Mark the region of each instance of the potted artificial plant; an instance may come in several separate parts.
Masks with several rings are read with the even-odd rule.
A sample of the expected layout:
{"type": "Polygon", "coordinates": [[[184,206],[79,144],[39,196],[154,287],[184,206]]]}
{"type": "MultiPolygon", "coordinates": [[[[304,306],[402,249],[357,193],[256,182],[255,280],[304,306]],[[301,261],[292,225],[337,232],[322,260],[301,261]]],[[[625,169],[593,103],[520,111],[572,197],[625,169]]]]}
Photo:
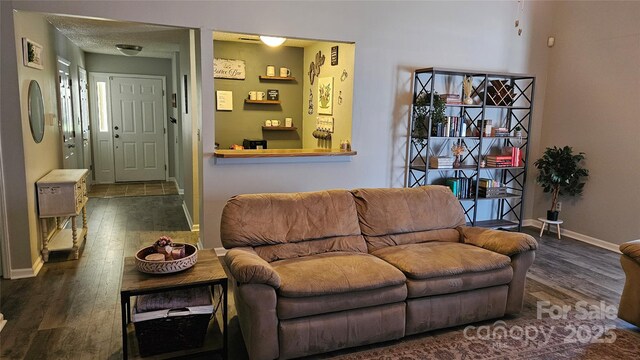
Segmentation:
{"type": "Polygon", "coordinates": [[[580,162],[585,158],[583,152],[573,154],[573,149],[567,145],[561,148],[555,147],[551,148],[546,148],[541,158],[537,160],[534,164],[539,171],[536,180],[543,188],[544,192],[552,194],[552,202],[550,210],[547,211],[547,219],[555,221],[558,219],[558,212],[556,208],[558,202],[559,196],[564,195],[576,196],[582,194],[586,179],[589,174],[588,170],[581,167],[580,162]]]}
{"type": "Polygon", "coordinates": [[[426,139],[427,135],[427,127],[429,114],[431,111],[432,129],[432,136],[437,136],[437,132],[434,130],[437,128],[437,124],[442,124],[445,120],[445,101],[441,98],[436,91],[434,94],[434,101],[433,110],[430,109],[431,93],[423,93],[416,98],[414,106],[415,125],[414,130],[414,136],[418,138],[423,144],[426,139]]]}

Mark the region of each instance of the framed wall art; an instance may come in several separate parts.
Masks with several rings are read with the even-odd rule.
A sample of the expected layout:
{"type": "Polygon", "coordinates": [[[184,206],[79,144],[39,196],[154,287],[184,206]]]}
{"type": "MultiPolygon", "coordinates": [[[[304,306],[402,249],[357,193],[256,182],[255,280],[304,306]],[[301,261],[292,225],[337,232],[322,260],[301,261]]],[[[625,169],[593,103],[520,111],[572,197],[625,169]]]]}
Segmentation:
{"type": "Polygon", "coordinates": [[[325,115],[333,115],[333,77],[325,77],[323,78],[318,78],[318,114],[325,115]]]}
{"type": "Polygon", "coordinates": [[[243,60],[228,59],[214,58],[214,78],[225,79],[229,79],[244,80],[246,77],[246,68],[245,61],[243,60]]]}
{"type": "Polygon", "coordinates": [[[22,38],[23,50],[23,65],[29,67],[39,69],[44,69],[42,56],[43,51],[43,47],[39,44],[27,38],[22,38]]]}

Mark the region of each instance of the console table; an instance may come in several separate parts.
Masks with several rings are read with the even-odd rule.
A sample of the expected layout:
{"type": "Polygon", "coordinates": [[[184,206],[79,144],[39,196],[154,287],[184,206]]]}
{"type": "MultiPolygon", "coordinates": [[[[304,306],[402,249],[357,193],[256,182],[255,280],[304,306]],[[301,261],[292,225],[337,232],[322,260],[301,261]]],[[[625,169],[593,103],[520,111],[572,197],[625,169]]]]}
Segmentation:
{"type": "Polygon", "coordinates": [[[50,251],[66,251],[71,250],[75,259],[79,259],[79,248],[86,239],[87,229],[86,204],[88,200],[86,183],[89,170],[85,169],[55,169],[36,182],[39,214],[43,239],[42,258],[47,263],[50,251]],[[49,235],[48,218],[55,218],[56,227],[53,232],[49,235]],[[71,229],[63,229],[63,217],[71,217],[71,229]],[[76,218],[81,212],[83,225],[78,235],[76,218]]]}

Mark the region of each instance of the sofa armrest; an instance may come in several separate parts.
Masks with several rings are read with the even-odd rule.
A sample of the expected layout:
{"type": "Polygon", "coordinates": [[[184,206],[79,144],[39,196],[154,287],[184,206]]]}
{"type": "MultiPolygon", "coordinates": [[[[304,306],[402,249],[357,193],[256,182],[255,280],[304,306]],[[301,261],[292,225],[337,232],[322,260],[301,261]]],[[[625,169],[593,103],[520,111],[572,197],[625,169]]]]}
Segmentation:
{"type": "Polygon", "coordinates": [[[640,264],[640,240],[633,240],[635,241],[631,241],[621,244],[619,247],[620,251],[625,255],[629,257],[635,261],[640,264]]]}
{"type": "Polygon", "coordinates": [[[537,249],[537,242],[532,236],[523,233],[495,230],[477,227],[472,227],[462,226],[457,228],[460,233],[462,241],[466,244],[470,244],[505,255],[510,256],[537,249]]]}
{"type": "Polygon", "coordinates": [[[281,283],[280,277],[270,264],[263,259],[251,248],[235,248],[228,251],[224,258],[229,271],[236,281],[242,284],[264,284],[269,285],[275,288],[279,288],[281,283]]]}

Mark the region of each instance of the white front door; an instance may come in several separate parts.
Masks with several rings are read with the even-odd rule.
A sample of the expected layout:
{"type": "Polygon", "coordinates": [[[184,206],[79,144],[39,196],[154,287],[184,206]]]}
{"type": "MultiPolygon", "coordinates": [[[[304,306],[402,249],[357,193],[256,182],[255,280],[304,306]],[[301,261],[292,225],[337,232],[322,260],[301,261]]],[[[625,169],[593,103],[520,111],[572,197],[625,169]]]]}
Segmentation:
{"type": "Polygon", "coordinates": [[[74,169],[78,167],[78,158],[76,150],[76,136],[73,118],[72,97],[72,88],[70,72],[70,62],[58,57],[57,67],[58,73],[58,87],[60,123],[61,127],[62,141],[63,167],[69,169],[74,169]]]}
{"type": "Polygon", "coordinates": [[[165,104],[163,90],[163,80],[157,79],[126,77],[110,77],[113,145],[115,168],[115,182],[126,181],[166,180],[165,141],[165,104]]]}
{"type": "Polygon", "coordinates": [[[91,145],[90,126],[89,107],[88,90],[87,73],[85,69],[79,67],[79,79],[80,107],[81,129],[82,133],[81,137],[82,143],[83,164],[82,168],[89,169],[91,168],[91,145]]]}

